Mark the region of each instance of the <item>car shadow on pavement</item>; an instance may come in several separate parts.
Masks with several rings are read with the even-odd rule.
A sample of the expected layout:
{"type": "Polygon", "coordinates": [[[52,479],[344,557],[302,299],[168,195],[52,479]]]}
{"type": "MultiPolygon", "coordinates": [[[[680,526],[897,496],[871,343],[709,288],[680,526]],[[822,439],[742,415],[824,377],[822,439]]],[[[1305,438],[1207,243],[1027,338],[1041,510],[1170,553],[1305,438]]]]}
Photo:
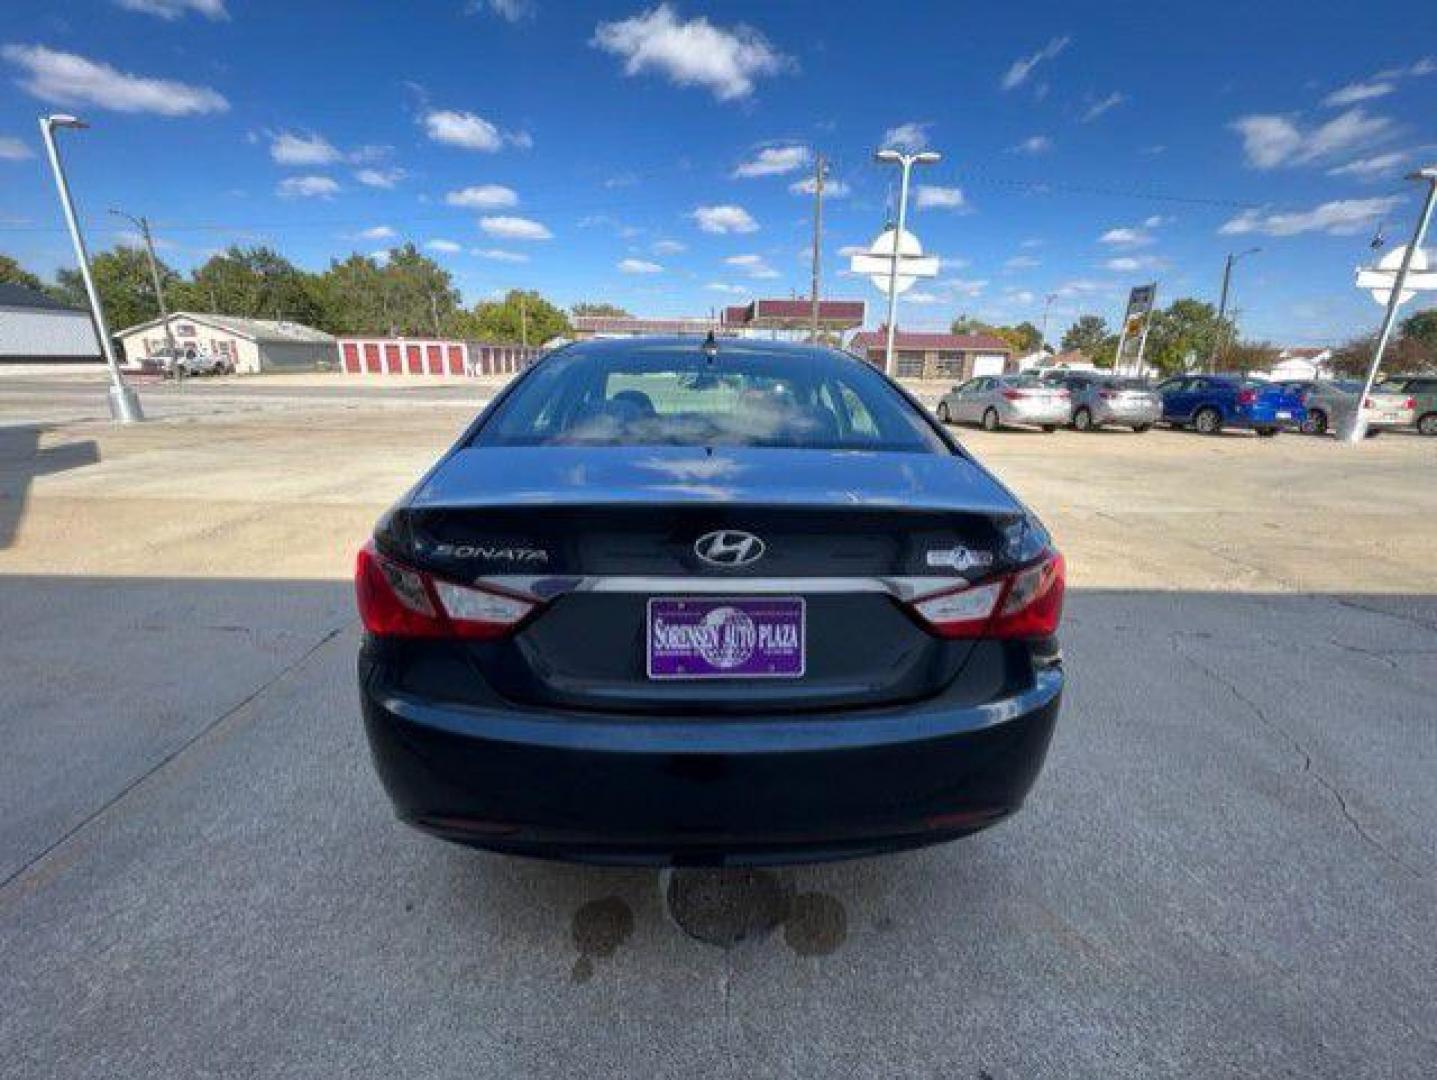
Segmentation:
{"type": "Polygon", "coordinates": [[[41,439],[51,428],[45,425],[0,426],[0,550],[10,547],[13,543],[23,517],[30,487],[36,477],[95,464],[101,460],[98,445],[94,440],[77,441],[41,448],[41,439]]]}
{"type": "Polygon", "coordinates": [[[175,1075],[215,1072],[374,1074],[382,1061],[486,1057],[510,1072],[658,1075],[721,1049],[745,1076],[801,1044],[825,1060],[873,1060],[863,1075],[917,1075],[942,1045],[955,1075],[1044,1076],[1044,1062],[1066,1061],[1069,1075],[1155,1075],[1180,1057],[1192,1074],[1244,1073],[1236,1048],[1258,1040],[1294,1074],[1419,1074],[1427,1046],[1410,1034],[1434,1020],[1429,976],[1436,959],[1437,792],[1431,783],[1432,702],[1437,695],[1437,595],[1238,594],[1073,589],[1063,638],[1070,683],[1049,760],[1025,808],[1006,823],[970,838],[906,854],[776,870],[664,873],[548,863],[467,851],[396,823],[368,758],[353,678],[358,635],[347,581],[0,576],[0,606],[17,632],[0,637],[0,943],[8,959],[0,970],[0,1038],[23,1051],[34,1075],[82,1075],[97,1062],[165,1060],[175,1075]]]}

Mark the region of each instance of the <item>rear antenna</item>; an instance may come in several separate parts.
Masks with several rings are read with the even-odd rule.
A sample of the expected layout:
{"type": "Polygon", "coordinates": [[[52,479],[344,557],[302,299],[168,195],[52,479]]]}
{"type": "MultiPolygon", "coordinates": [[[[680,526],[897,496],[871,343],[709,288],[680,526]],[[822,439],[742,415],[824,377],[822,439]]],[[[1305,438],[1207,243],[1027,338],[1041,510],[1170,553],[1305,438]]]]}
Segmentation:
{"type": "Polygon", "coordinates": [[[710,328],[702,345],[702,350],[709,363],[712,364],[718,353],[718,345],[714,331],[710,328]]]}

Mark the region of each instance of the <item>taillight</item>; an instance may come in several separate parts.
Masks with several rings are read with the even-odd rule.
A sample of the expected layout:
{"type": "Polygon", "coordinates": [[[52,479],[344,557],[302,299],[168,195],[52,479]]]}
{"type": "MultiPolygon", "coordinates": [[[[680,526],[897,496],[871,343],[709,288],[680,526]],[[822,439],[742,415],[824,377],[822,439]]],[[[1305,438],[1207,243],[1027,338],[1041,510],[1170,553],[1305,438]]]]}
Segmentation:
{"type": "Polygon", "coordinates": [[[1102,400],[1112,400],[1118,396],[1114,391],[1105,389],[1100,391],[1098,395],[1102,400]]]}
{"type": "Polygon", "coordinates": [[[1058,398],[1062,399],[1066,399],[1070,398],[1070,392],[1066,389],[1058,389],[1055,393],[1058,398]]]}
{"type": "Polygon", "coordinates": [[[534,602],[502,592],[447,582],[394,561],[378,552],[372,541],[358,552],[355,575],[356,595],[360,617],[367,631],[377,636],[423,638],[452,637],[489,640],[506,636],[536,607],[534,602]]]}
{"type": "Polygon", "coordinates": [[[1017,572],[980,585],[965,587],[914,601],[913,609],[935,633],[946,638],[986,638],[1019,639],[1048,637],[1056,633],[1060,621],[1065,580],[1065,561],[1059,553],[1051,552],[1038,562],[1017,572]]]}
{"type": "Polygon", "coordinates": [[[1257,399],[1257,392],[1252,389],[1243,389],[1237,395],[1236,400],[1238,405],[1252,405],[1257,399]]]}
{"type": "Polygon", "coordinates": [[[1012,401],[1018,400],[1027,397],[1026,393],[1021,391],[1011,389],[1003,390],[1001,395],[1005,400],[1012,401]]]}
{"type": "Polygon", "coordinates": [[[1372,399],[1369,397],[1364,399],[1362,407],[1365,409],[1375,409],[1376,407],[1372,399]]]}
{"type": "Polygon", "coordinates": [[[1415,410],[1415,398],[1409,397],[1404,403],[1403,408],[1406,410],[1415,410]]]}

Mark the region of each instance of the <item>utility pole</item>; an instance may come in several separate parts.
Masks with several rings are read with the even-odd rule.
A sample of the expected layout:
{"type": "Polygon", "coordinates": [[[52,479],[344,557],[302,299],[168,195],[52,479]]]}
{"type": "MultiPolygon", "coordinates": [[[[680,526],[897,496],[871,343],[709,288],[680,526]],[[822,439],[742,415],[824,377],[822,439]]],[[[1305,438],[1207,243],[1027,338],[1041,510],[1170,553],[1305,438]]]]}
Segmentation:
{"type": "Polygon", "coordinates": [[[820,339],[820,292],[821,258],[822,208],[826,163],[823,156],[820,152],[816,155],[814,176],[815,188],[814,216],[813,231],[811,297],[811,331],[813,344],[818,344],[820,339]]]}
{"type": "Polygon", "coordinates": [[[1052,304],[1057,297],[1058,293],[1051,293],[1046,295],[1044,304],[1041,328],[1040,333],[1039,352],[1047,345],[1047,332],[1049,316],[1049,312],[1052,304]]]}
{"type": "Polygon", "coordinates": [[[897,282],[900,253],[900,242],[905,233],[907,205],[911,168],[916,164],[933,164],[941,161],[941,155],[935,152],[904,153],[894,149],[883,149],[875,153],[875,160],[884,163],[895,163],[901,165],[901,182],[897,225],[893,235],[888,295],[888,322],[886,330],[885,373],[890,377],[896,377],[895,343],[896,329],[897,282]]]}
{"type": "Polygon", "coordinates": [[[1223,321],[1226,314],[1232,270],[1236,262],[1249,255],[1257,253],[1262,249],[1255,247],[1236,254],[1229,253],[1226,257],[1220,296],[1217,332],[1212,352],[1209,357],[1208,368],[1209,374],[1216,370],[1219,354],[1225,351],[1227,335],[1225,331],[1223,321]]]}
{"type": "Polygon", "coordinates": [[[1377,344],[1357,405],[1356,415],[1345,441],[1359,445],[1365,437],[1366,423],[1363,408],[1370,394],[1380,368],[1382,359],[1396,321],[1396,316],[1403,299],[1403,291],[1416,254],[1420,249],[1437,203],[1437,164],[1407,175],[1408,180],[1426,180],[1428,191],[1411,241],[1407,247],[1393,282],[1377,344]]]}
{"type": "Polygon", "coordinates": [[[178,361],[178,350],[171,325],[155,253],[151,231],[147,218],[143,216],[137,217],[120,210],[111,208],[110,213],[130,221],[137,226],[144,241],[151,277],[160,317],[166,338],[169,359],[172,364],[178,361]]]}
{"type": "Polygon", "coordinates": [[[519,297],[519,301],[521,321],[521,347],[528,348],[527,320],[527,313],[526,298],[521,290],[519,297]]]}
{"type": "Polygon", "coordinates": [[[112,379],[107,398],[112,418],[122,424],[135,423],[144,419],[138,395],[124,380],[119,368],[99,297],[93,278],[86,249],[54,136],[55,128],[83,130],[89,126],[77,117],[63,114],[40,117],[39,125],[52,169],[64,216],[70,233],[80,272],[90,306],[95,330],[112,379]]]}

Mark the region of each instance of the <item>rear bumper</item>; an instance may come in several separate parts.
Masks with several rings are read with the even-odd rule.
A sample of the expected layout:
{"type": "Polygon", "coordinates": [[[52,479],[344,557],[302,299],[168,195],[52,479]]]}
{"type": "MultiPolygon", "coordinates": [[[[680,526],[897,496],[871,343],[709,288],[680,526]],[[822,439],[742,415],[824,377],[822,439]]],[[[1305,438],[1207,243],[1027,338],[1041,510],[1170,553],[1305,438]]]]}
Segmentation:
{"type": "Polygon", "coordinates": [[[1024,407],[1011,403],[1006,403],[998,408],[1001,421],[1006,424],[1042,426],[1055,425],[1062,426],[1069,423],[1071,416],[1071,408],[1067,403],[1051,406],[1032,406],[1024,407]]]}
{"type": "Polygon", "coordinates": [[[1232,412],[1229,419],[1225,421],[1226,426],[1237,428],[1260,429],[1298,429],[1306,418],[1306,408],[1300,407],[1280,410],[1267,407],[1253,408],[1239,405],[1232,412]],[[1278,412],[1287,412],[1288,416],[1280,416],[1278,412]]]}
{"type": "Polygon", "coordinates": [[[1093,406],[1094,417],[1099,423],[1121,425],[1152,425],[1157,423],[1161,417],[1161,406],[1157,404],[1129,406],[1106,404],[1093,406]]]}
{"type": "Polygon", "coordinates": [[[1063,679],[1061,667],[1039,669],[1025,690],[984,704],[957,708],[933,702],[844,714],[708,720],[546,713],[421,702],[387,687],[384,668],[361,656],[360,677],[364,719],[376,767],[401,820],[446,839],[503,852],[577,861],[661,865],[746,865],[844,858],[937,843],[992,825],[1018,808],[1042,767],[1060,704],[1063,679]]]}

